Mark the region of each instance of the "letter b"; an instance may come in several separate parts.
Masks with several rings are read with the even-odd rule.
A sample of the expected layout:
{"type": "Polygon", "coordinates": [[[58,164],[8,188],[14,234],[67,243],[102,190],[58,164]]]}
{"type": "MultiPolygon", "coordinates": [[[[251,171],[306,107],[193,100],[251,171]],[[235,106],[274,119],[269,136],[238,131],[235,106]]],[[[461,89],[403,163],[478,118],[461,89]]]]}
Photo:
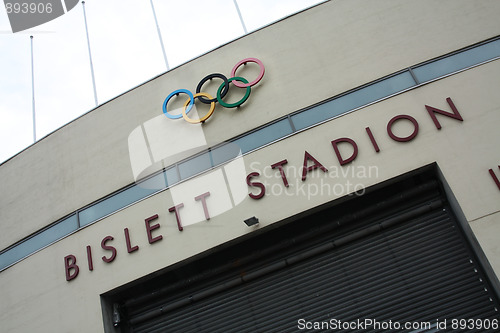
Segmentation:
{"type": "Polygon", "coordinates": [[[79,268],[76,264],[76,258],[75,256],[70,254],[64,258],[65,266],[66,280],[69,281],[77,277],[79,272],[79,268]],[[71,272],[72,268],[74,270],[71,272]]]}

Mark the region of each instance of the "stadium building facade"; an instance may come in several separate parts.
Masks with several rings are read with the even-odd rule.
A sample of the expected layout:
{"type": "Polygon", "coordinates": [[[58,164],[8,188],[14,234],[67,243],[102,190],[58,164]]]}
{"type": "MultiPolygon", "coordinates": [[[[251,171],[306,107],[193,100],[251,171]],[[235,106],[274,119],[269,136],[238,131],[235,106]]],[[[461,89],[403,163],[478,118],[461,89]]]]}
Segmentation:
{"type": "Polygon", "coordinates": [[[443,0],[439,1],[341,0],[325,2],[251,33],[173,69],[105,103],[49,135],[1,165],[0,223],[0,327],[5,332],[261,332],[351,328],[386,329],[390,327],[410,331],[460,328],[495,329],[499,321],[500,227],[500,30],[498,1],[443,0]]]}

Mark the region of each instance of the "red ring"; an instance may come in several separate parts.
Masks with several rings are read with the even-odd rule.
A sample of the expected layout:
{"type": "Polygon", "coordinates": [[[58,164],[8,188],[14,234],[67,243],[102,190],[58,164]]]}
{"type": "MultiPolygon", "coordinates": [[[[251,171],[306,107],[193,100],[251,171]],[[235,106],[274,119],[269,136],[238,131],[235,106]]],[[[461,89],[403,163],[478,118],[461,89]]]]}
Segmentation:
{"type": "Polygon", "coordinates": [[[259,59],[255,58],[247,58],[238,62],[233,68],[231,72],[231,77],[235,77],[236,75],[236,71],[242,64],[246,64],[248,62],[253,62],[258,64],[261,70],[257,78],[253,81],[246,84],[239,82],[235,81],[231,82],[236,86],[242,88],[250,87],[253,86],[259,82],[263,77],[265,72],[265,68],[263,64],[259,59]]]}

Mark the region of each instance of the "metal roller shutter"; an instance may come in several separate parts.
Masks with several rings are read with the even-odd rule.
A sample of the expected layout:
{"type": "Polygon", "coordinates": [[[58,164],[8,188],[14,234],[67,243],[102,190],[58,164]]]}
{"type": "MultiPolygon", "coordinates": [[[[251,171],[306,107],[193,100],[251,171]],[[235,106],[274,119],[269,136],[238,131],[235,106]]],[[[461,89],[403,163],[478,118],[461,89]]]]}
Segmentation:
{"type": "Polygon", "coordinates": [[[377,194],[367,199],[372,204],[338,219],[328,220],[329,210],[302,219],[297,225],[313,225],[315,229],[309,236],[305,233],[278,251],[269,245],[270,251],[262,250],[260,257],[241,266],[238,272],[218,273],[198,283],[184,282],[184,288],[169,288],[124,302],[123,308],[132,332],[297,332],[299,318],[311,322],[328,322],[332,319],[348,322],[373,318],[379,322],[429,322],[435,326],[436,320],[459,318],[499,318],[498,302],[451,212],[445,203],[436,182],[431,182],[395,195],[388,200],[374,202],[377,194]]]}

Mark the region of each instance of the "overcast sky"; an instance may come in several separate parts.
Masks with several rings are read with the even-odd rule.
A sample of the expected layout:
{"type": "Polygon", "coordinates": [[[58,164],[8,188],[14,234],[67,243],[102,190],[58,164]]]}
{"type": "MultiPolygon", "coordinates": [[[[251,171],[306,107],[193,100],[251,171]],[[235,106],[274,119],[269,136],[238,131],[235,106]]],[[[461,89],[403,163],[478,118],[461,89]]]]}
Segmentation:
{"type": "MultiPolygon", "coordinates": [[[[16,34],[12,34],[5,8],[0,5],[0,164],[33,143],[31,76],[31,49],[30,35],[33,35],[36,115],[36,136],[38,140],[67,123],[95,107],[82,6],[80,2],[74,9],[50,22],[16,34]]],[[[166,71],[165,65],[151,7],[150,0],[86,0],[85,5],[98,99],[101,104],[130,89],[166,71]]],[[[233,0],[153,0],[170,68],[175,67],[195,57],[243,35],[244,31],[239,19],[233,0]]],[[[252,31],[324,0],[237,0],[248,32],[252,31]]]]}

